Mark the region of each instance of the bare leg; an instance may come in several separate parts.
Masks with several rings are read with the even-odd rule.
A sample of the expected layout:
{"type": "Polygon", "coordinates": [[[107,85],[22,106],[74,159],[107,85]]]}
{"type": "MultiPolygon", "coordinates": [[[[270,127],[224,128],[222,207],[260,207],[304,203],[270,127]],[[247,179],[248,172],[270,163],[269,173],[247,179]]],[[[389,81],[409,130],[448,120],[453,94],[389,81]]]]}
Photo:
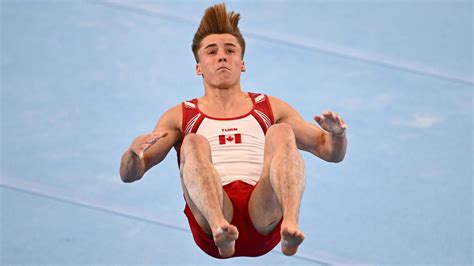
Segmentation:
{"type": "Polygon", "coordinates": [[[199,135],[191,134],[184,139],[181,151],[181,174],[183,189],[187,203],[196,219],[203,230],[212,235],[219,252],[222,257],[228,257],[233,255],[235,250],[235,241],[238,237],[238,232],[237,228],[229,223],[232,218],[233,213],[232,205],[226,193],[223,191],[219,176],[212,163],[209,143],[205,137],[199,135]]]}
{"type": "Polygon", "coordinates": [[[278,124],[271,127],[267,133],[265,143],[265,157],[263,173],[251,197],[249,205],[249,212],[256,229],[263,233],[269,233],[276,225],[279,220],[283,218],[281,227],[282,247],[282,252],[286,255],[294,255],[297,251],[299,245],[304,241],[304,233],[299,229],[298,220],[300,204],[305,185],[304,163],[297,149],[294,134],[290,126],[283,124],[278,124]]]}

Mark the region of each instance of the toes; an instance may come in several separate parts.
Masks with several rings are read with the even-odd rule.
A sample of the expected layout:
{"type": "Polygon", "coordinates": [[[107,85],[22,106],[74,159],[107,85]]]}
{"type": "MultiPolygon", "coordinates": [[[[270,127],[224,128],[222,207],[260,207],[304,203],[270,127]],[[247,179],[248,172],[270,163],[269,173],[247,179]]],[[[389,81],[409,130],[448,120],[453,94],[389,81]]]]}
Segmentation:
{"type": "Polygon", "coordinates": [[[294,255],[296,253],[299,246],[303,241],[304,240],[304,236],[303,232],[296,228],[284,228],[281,233],[282,237],[282,253],[288,256],[294,255]]]}
{"type": "Polygon", "coordinates": [[[238,237],[238,231],[236,227],[231,225],[225,225],[223,226],[218,228],[216,235],[214,237],[214,241],[218,249],[220,256],[226,258],[224,257],[229,257],[233,255],[235,251],[235,242],[238,237]]]}

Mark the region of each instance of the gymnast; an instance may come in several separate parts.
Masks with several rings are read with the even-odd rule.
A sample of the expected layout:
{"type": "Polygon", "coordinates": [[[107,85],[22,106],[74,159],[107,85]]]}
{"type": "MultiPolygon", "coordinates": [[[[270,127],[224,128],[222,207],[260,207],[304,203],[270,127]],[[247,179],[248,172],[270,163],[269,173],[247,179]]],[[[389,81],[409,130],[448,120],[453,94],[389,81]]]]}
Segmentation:
{"type": "Polygon", "coordinates": [[[184,211],[197,246],[210,256],[217,258],[244,256],[256,257],[266,254],[281,242],[282,254],[294,255],[305,237],[298,224],[299,208],[305,185],[304,163],[298,149],[306,151],[328,162],[341,162],[345,156],[347,144],[345,123],[335,112],[327,111],[313,118],[318,124],[306,122],[296,110],[284,101],[266,94],[242,91],[240,81],[241,73],[247,70],[243,60],[245,51],[245,41],[238,27],[240,13],[227,12],[224,3],[207,8],[193,39],[192,49],[196,62],[196,74],[202,76],[204,95],[178,104],[164,113],[158,121],[153,132],[135,138],[121,158],[120,174],[123,182],[131,182],[141,179],[145,172],[162,161],[174,146],[177,152],[182,187],[186,205],[184,211]]]}

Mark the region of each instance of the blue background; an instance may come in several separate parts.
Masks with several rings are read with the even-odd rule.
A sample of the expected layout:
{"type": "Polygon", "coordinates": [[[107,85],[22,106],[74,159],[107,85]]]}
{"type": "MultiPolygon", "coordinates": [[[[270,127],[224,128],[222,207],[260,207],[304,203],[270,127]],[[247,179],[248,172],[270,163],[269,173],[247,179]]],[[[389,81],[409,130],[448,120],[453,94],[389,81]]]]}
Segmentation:
{"type": "Polygon", "coordinates": [[[296,257],[285,257],[276,249],[264,257],[234,259],[222,261],[208,257],[195,246],[182,211],[184,205],[174,151],[158,166],[149,171],[141,182],[122,184],[118,174],[120,158],[134,137],[151,131],[162,113],[177,103],[203,94],[202,79],[194,73],[195,62],[190,49],[192,37],[205,8],[217,1],[101,1],[1,0],[1,264],[138,264],[155,265],[178,264],[332,265],[347,264],[372,265],[471,265],[473,261],[472,233],[473,97],[473,2],[464,0],[366,1],[228,1],[227,8],[241,13],[241,29],[247,42],[245,60],[248,71],[242,75],[243,90],[270,94],[289,102],[308,120],[326,110],[338,111],[348,125],[348,152],[343,163],[331,164],[305,153],[307,185],[301,208],[300,224],[307,237],[296,257]]]}

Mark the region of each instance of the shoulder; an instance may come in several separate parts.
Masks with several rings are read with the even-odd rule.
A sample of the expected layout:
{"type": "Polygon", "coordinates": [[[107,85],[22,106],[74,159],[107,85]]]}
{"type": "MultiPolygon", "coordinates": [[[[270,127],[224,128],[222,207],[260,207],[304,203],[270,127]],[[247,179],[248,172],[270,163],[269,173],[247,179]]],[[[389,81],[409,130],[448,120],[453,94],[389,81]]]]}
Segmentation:
{"type": "Polygon", "coordinates": [[[283,104],[284,104],[286,103],[282,100],[274,96],[267,94],[265,95],[267,96],[269,100],[272,105],[272,106],[277,107],[278,107],[283,104]]]}
{"type": "Polygon", "coordinates": [[[296,115],[297,115],[297,111],[289,104],[283,100],[273,96],[269,95],[267,95],[268,98],[273,110],[275,118],[275,122],[277,123],[282,121],[291,116],[296,115]]]}
{"type": "Polygon", "coordinates": [[[164,116],[175,118],[179,117],[181,115],[182,111],[182,103],[178,103],[180,104],[177,104],[168,109],[163,115],[164,116]]]}
{"type": "Polygon", "coordinates": [[[182,103],[180,103],[173,106],[163,113],[158,123],[161,124],[165,125],[170,128],[180,129],[182,116],[182,103]]]}

